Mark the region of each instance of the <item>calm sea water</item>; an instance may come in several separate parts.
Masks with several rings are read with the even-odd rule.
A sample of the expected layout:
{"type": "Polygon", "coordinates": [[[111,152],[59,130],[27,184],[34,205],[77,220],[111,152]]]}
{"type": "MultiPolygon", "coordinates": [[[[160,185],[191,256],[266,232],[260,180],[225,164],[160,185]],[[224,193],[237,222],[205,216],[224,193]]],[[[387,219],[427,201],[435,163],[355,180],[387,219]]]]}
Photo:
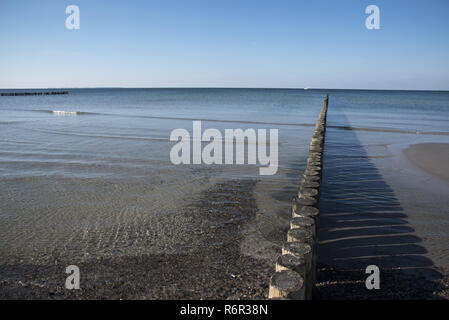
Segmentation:
{"type": "MultiPolygon", "coordinates": [[[[382,172],[398,168],[388,159],[408,144],[427,141],[449,142],[449,92],[249,89],[69,89],[69,95],[0,97],[0,260],[6,263],[29,261],[45,264],[58,257],[177,252],[186,246],[196,247],[195,239],[189,235],[196,224],[181,213],[218,182],[252,180],[257,182],[254,192],[259,214],[255,223],[259,233],[248,238],[251,243],[257,242],[262,248],[273,240],[269,236],[284,226],[276,220],[289,217],[290,199],[296,192],[307,154],[310,138],[326,92],[331,96],[328,123],[336,139],[348,132],[355,134],[370,156],[388,154],[377,164],[382,172]],[[179,127],[192,132],[192,119],[202,120],[203,129],[272,128],[279,129],[279,170],[275,176],[260,176],[257,165],[208,166],[204,165],[173,165],[168,156],[174,143],[169,140],[170,132],[179,127]]],[[[257,250],[248,249],[246,253],[256,255],[257,250]]]]}

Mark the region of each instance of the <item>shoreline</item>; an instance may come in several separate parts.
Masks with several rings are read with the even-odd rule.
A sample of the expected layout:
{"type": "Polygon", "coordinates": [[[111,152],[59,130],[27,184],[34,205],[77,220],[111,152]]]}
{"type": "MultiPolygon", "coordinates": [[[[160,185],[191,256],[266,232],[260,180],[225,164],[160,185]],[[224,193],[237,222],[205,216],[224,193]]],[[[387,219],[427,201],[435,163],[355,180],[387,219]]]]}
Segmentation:
{"type": "Polygon", "coordinates": [[[422,170],[445,181],[449,184],[449,143],[419,143],[411,145],[403,151],[404,155],[406,156],[407,160],[422,170]]]}

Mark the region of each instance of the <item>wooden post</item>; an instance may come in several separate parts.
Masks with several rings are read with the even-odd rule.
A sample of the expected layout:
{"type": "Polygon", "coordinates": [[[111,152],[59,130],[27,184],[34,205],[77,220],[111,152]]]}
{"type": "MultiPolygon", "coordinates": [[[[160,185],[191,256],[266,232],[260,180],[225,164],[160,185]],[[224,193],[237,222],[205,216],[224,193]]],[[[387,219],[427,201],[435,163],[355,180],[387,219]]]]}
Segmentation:
{"type": "Polygon", "coordinates": [[[270,281],[269,292],[269,299],[277,299],[300,300],[304,300],[306,295],[305,285],[304,281],[301,276],[297,273],[293,271],[287,270],[275,272],[270,281]]]}

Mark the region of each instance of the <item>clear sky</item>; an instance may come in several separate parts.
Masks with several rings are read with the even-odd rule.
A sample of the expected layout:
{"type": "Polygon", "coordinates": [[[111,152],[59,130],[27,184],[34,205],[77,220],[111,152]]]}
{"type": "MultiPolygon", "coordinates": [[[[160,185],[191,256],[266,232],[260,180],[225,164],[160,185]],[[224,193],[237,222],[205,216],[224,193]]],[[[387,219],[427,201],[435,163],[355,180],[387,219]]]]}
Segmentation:
{"type": "Polygon", "coordinates": [[[120,1],[106,0],[0,0],[0,88],[81,87],[291,87],[449,90],[449,0],[369,0],[289,1],[203,0],[120,1]],[[365,26],[365,8],[372,3],[380,8],[380,30],[368,30],[365,26]],[[78,5],[80,10],[80,30],[69,30],[65,28],[66,7],[72,4],[78,5]]]}

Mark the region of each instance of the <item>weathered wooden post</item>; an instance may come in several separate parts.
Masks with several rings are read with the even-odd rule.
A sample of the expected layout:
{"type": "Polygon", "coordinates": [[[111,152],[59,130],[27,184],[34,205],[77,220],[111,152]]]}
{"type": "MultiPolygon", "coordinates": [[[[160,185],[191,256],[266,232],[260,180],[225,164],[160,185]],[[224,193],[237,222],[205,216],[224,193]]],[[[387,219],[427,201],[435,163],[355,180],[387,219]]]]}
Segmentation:
{"type": "Polygon", "coordinates": [[[281,299],[304,300],[305,298],[305,290],[304,281],[301,276],[297,273],[293,271],[287,270],[275,272],[270,281],[269,292],[269,299],[281,299]]]}

